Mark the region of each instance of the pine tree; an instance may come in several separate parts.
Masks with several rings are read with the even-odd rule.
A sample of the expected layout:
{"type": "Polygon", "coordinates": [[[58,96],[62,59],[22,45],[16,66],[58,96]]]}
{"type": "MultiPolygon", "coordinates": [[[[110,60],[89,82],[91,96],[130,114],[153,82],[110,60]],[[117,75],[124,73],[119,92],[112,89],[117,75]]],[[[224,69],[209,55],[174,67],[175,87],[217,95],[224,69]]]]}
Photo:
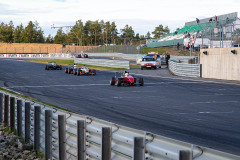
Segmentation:
{"type": "Polygon", "coordinates": [[[59,28],[54,38],[54,43],[59,44],[65,43],[66,41],[66,35],[63,31],[62,28],[59,28]]]}

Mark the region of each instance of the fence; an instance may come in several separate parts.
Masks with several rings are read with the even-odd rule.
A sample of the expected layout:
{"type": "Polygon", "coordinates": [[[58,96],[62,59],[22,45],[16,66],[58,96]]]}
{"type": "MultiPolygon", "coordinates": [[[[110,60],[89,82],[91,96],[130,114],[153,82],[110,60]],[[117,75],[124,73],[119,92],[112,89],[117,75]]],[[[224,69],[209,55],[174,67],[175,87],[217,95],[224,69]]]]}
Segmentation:
{"type": "Polygon", "coordinates": [[[106,67],[119,68],[123,68],[130,69],[130,65],[129,61],[116,60],[100,59],[96,59],[80,58],[75,58],[74,61],[74,63],[87,64],[85,65],[101,66],[106,67]]]}
{"type": "Polygon", "coordinates": [[[179,76],[196,77],[201,77],[201,65],[199,64],[193,64],[183,63],[179,63],[173,60],[172,59],[169,63],[169,70],[174,74],[179,76]]]}
{"type": "Polygon", "coordinates": [[[239,156],[234,155],[187,143],[168,138],[143,131],[137,130],[87,116],[79,115],[48,106],[32,100],[26,99],[4,91],[0,91],[0,122],[3,122],[10,127],[11,131],[17,130],[17,135],[24,137],[25,142],[34,144],[34,150],[40,150],[45,153],[45,159],[57,159],[64,160],[69,159],[73,160],[76,159],[83,160],[87,159],[100,160],[143,160],[147,159],[162,160],[236,160],[240,158],[239,156]]]}
{"type": "Polygon", "coordinates": [[[141,48],[140,46],[132,45],[128,45],[126,46],[102,46],[95,48],[94,48],[91,50],[87,50],[84,52],[91,53],[118,53],[133,54],[137,54],[141,53],[141,48]]]}
{"type": "Polygon", "coordinates": [[[218,20],[218,22],[202,24],[199,24],[200,28],[206,28],[204,29],[199,33],[198,32],[197,38],[198,38],[202,41],[200,47],[201,48],[220,48],[235,47],[239,47],[240,45],[240,23],[239,18],[235,17],[235,18],[227,20],[226,18],[223,20],[218,20]]]}

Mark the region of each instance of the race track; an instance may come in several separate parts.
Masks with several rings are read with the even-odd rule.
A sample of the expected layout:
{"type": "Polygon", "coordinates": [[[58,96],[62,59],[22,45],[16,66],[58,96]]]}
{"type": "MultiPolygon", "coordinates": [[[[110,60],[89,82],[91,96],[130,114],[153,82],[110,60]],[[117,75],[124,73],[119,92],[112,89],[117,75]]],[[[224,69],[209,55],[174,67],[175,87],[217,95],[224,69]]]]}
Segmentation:
{"type": "Polygon", "coordinates": [[[158,70],[146,70],[142,71],[137,69],[129,71],[137,76],[143,75],[145,86],[124,87],[110,86],[109,82],[114,73],[111,71],[97,71],[97,76],[77,76],[65,74],[64,71],[44,71],[44,64],[31,63],[20,60],[16,60],[0,59],[0,87],[5,87],[36,99],[62,107],[77,113],[89,115],[112,122],[130,127],[143,130],[176,139],[238,155],[239,155],[240,141],[240,83],[236,82],[228,82],[224,81],[183,78],[170,75],[167,70],[163,68],[158,70]]]}

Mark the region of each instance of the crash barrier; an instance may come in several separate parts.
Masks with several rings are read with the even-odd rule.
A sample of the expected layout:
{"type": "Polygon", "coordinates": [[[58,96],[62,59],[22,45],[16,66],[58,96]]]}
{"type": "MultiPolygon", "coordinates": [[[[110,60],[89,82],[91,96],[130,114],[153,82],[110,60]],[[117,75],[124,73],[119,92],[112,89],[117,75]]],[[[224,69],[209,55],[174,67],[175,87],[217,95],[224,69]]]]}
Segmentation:
{"type": "MultiPolygon", "coordinates": [[[[17,54],[13,53],[11,54],[0,54],[0,58],[74,58],[74,55],[79,53],[48,53],[29,54],[17,54]]],[[[115,53],[86,53],[90,56],[95,57],[118,57],[122,59],[131,60],[136,60],[137,56],[137,54],[133,54],[115,53]]]]}
{"type": "Polygon", "coordinates": [[[88,56],[93,57],[117,57],[128,60],[136,60],[136,59],[138,55],[136,54],[131,54],[117,53],[88,53],[87,52],[88,56]]]}
{"type": "Polygon", "coordinates": [[[117,60],[100,59],[96,59],[80,58],[75,58],[74,61],[74,63],[78,63],[88,65],[99,66],[106,67],[119,68],[123,68],[130,69],[130,65],[129,61],[117,60]]]}
{"type": "Polygon", "coordinates": [[[0,58],[74,58],[74,54],[72,53],[47,53],[43,54],[45,53],[33,54],[17,54],[13,53],[11,54],[0,54],[0,58]]]}
{"type": "Polygon", "coordinates": [[[210,78],[227,80],[231,80],[240,81],[240,47],[232,47],[230,48],[217,48],[205,49],[201,49],[200,56],[200,62],[202,65],[203,70],[202,75],[203,78],[210,78]]]}
{"type": "Polygon", "coordinates": [[[169,70],[174,74],[179,76],[194,77],[201,77],[201,66],[200,64],[196,64],[180,63],[173,60],[170,60],[169,65],[169,70]]]}
{"type": "Polygon", "coordinates": [[[175,140],[147,132],[126,127],[105,121],[92,117],[84,115],[80,115],[49,106],[5,91],[0,91],[0,122],[4,122],[5,125],[9,126],[11,131],[17,131],[17,135],[23,137],[25,142],[33,144],[35,150],[39,150],[45,153],[45,159],[58,159],[62,160],[69,159],[73,160],[78,159],[83,160],[87,159],[106,160],[143,160],[147,159],[162,160],[236,160],[240,158],[240,156],[230,154],[184,142],[175,140]]]}
{"type": "Polygon", "coordinates": [[[196,56],[171,56],[170,60],[173,60],[179,63],[187,63],[194,64],[198,64],[199,60],[198,62],[199,58],[196,56]]]}

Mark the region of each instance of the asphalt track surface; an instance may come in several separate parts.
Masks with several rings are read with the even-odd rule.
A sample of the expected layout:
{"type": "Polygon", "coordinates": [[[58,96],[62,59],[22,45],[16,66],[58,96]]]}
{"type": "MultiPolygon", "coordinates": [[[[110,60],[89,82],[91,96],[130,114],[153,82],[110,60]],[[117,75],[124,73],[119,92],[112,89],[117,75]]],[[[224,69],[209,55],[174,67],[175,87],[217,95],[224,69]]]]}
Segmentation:
{"type": "Polygon", "coordinates": [[[184,78],[170,75],[166,69],[150,70],[130,70],[137,76],[143,76],[145,83],[143,87],[138,86],[128,87],[109,86],[109,82],[114,73],[111,71],[97,71],[97,76],[77,76],[65,74],[64,71],[44,71],[45,65],[17,60],[0,59],[0,86],[13,90],[42,101],[47,102],[72,111],[78,113],[96,117],[102,119],[115,123],[165,136],[176,139],[230,153],[240,156],[240,83],[225,81],[184,78]]]}

